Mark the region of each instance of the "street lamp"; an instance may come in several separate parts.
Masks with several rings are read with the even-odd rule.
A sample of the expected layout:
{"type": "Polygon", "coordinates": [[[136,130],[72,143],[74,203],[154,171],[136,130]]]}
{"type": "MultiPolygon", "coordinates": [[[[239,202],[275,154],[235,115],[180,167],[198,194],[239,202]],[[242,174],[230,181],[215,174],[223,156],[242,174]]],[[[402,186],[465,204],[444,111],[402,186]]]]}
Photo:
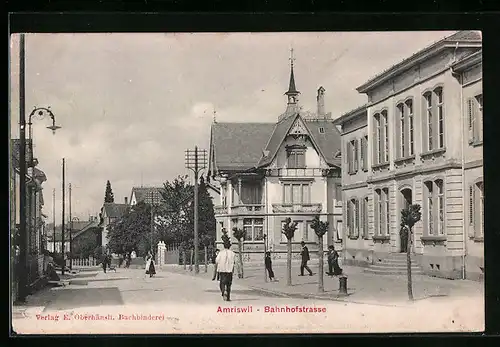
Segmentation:
{"type": "MultiPolygon", "coordinates": [[[[33,147],[33,133],[32,129],[33,119],[43,120],[48,115],[52,120],[52,125],[48,126],[48,129],[52,130],[53,135],[55,135],[56,130],[62,127],[55,125],[55,116],[50,109],[50,107],[35,107],[28,116],[28,130],[29,162],[28,160],[30,170],[29,174],[34,184],[34,180],[35,167],[37,164],[35,161],[33,147]]],[[[37,204],[36,200],[37,198],[37,186],[31,186],[28,196],[30,197],[28,210],[29,216],[28,232],[29,236],[28,241],[31,245],[31,237],[33,237],[33,227],[36,235],[38,229],[37,216],[37,212],[36,208],[37,204]]]]}

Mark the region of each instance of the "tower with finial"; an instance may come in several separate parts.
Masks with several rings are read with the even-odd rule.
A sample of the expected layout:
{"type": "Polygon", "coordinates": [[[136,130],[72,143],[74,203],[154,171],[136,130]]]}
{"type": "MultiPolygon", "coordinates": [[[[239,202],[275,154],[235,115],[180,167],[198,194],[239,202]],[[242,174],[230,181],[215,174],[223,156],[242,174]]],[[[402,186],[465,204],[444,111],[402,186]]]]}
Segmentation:
{"type": "Polygon", "coordinates": [[[213,123],[217,123],[216,114],[216,110],[214,107],[213,114],[213,123]]]}
{"type": "Polygon", "coordinates": [[[288,115],[296,114],[299,110],[298,103],[298,97],[300,93],[296,88],[294,74],[294,63],[295,59],[293,46],[290,50],[290,75],[289,86],[288,91],[284,94],[287,95],[287,108],[285,113],[288,117],[288,115]]]}

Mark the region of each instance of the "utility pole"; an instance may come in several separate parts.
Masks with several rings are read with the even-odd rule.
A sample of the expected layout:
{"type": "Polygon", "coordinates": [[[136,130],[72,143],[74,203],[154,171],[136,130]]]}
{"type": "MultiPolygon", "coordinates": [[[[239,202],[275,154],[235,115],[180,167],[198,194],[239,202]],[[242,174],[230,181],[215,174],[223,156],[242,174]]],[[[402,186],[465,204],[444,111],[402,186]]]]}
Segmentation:
{"type": "Polygon", "coordinates": [[[154,253],[153,242],[153,236],[154,224],[153,226],[154,220],[154,214],[153,209],[154,203],[154,199],[153,188],[151,191],[151,197],[150,216],[150,220],[151,218],[150,225],[150,241],[151,255],[155,254],[154,253]]]}
{"type": "Polygon", "coordinates": [[[70,223],[69,238],[69,261],[70,261],[69,266],[70,272],[72,269],[72,236],[73,228],[72,209],[71,211],[72,205],[72,187],[70,182],[69,184],[69,219],[70,223]]]}
{"type": "Polygon", "coordinates": [[[25,38],[24,34],[20,34],[20,50],[19,93],[20,130],[19,156],[20,162],[20,213],[19,248],[18,279],[18,302],[25,302],[27,294],[27,250],[26,225],[26,135],[25,130],[26,126],[25,107],[25,38]]]}
{"type": "Polygon", "coordinates": [[[194,150],[186,150],[186,167],[194,172],[194,235],[194,248],[195,258],[194,256],[195,274],[199,273],[199,267],[198,254],[199,250],[198,237],[198,177],[200,171],[206,168],[207,162],[207,154],[206,150],[199,150],[196,145],[194,150]]]}
{"type": "Polygon", "coordinates": [[[56,189],[54,187],[53,192],[53,254],[55,254],[56,250],[56,226],[55,209],[56,193],[56,189]]]}
{"type": "Polygon", "coordinates": [[[63,158],[62,161],[62,217],[61,234],[62,244],[61,246],[63,263],[62,270],[62,275],[64,275],[66,262],[65,261],[65,158],[63,158]]]}

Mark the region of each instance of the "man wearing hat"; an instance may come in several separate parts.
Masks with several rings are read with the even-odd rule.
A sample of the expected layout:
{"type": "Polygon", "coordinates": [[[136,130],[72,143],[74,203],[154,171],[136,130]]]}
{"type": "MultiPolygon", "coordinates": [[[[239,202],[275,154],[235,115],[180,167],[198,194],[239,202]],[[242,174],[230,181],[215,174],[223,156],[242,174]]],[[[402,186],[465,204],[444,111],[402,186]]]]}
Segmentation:
{"type": "Polygon", "coordinates": [[[222,296],[224,301],[230,301],[230,297],[233,274],[235,262],[235,254],[231,249],[230,251],[231,243],[229,238],[225,233],[222,237],[224,249],[219,252],[216,258],[216,267],[219,274],[220,288],[222,296]]]}
{"type": "Polygon", "coordinates": [[[306,269],[311,277],[313,274],[312,270],[308,267],[307,263],[310,259],[309,252],[307,246],[306,246],[304,241],[301,242],[302,249],[300,255],[301,253],[301,261],[300,272],[300,276],[304,276],[304,269],[306,269]]]}

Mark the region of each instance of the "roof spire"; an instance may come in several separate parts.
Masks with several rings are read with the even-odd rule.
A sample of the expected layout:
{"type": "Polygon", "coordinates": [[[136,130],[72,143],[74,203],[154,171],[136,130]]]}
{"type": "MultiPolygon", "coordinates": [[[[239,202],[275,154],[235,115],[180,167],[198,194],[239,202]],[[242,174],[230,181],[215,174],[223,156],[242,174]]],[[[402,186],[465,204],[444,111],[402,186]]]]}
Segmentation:
{"type": "Polygon", "coordinates": [[[290,78],[288,92],[287,90],[286,95],[296,95],[300,93],[296,89],[294,75],[294,70],[293,70],[295,58],[294,55],[294,51],[293,46],[290,50],[290,59],[289,57],[290,63],[290,78]]]}
{"type": "Polygon", "coordinates": [[[216,116],[216,110],[214,106],[213,115],[213,122],[216,123],[217,123],[216,116]]]}

